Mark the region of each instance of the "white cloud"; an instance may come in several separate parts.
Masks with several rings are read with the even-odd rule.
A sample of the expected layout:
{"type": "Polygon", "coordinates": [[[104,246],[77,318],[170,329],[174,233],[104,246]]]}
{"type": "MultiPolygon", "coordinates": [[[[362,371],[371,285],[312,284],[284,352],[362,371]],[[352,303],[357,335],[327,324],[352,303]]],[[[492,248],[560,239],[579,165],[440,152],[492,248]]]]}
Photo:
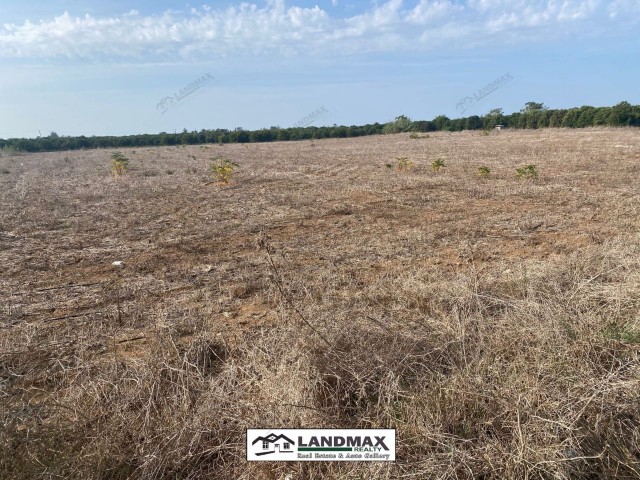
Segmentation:
{"type": "Polygon", "coordinates": [[[449,0],[420,0],[418,4],[407,14],[406,19],[408,22],[418,24],[431,24],[444,21],[452,21],[459,15],[465,13],[465,5],[457,4],[449,0]]]}
{"type": "Polygon", "coordinates": [[[205,6],[183,13],[170,10],[158,15],[142,15],[134,9],[120,16],[104,17],[62,15],[35,23],[28,20],[21,24],[6,24],[0,27],[0,58],[42,59],[47,58],[85,58],[107,60],[128,58],[148,61],[238,55],[258,55],[270,52],[290,54],[328,53],[332,54],[402,49],[423,50],[444,45],[453,48],[464,45],[495,41],[496,34],[503,33],[512,41],[524,42],[558,38],[578,32],[586,36],[591,33],[587,26],[599,22],[605,27],[631,26],[640,19],[640,3],[636,0],[492,0],[387,0],[349,18],[336,18],[318,6],[309,8],[288,4],[283,0],[270,0],[265,4],[245,3],[224,9],[205,6]]]}
{"type": "Polygon", "coordinates": [[[640,2],[637,0],[616,0],[609,3],[608,11],[611,18],[613,19],[617,18],[622,15],[630,15],[632,16],[631,20],[635,23],[640,23],[640,2]]]}

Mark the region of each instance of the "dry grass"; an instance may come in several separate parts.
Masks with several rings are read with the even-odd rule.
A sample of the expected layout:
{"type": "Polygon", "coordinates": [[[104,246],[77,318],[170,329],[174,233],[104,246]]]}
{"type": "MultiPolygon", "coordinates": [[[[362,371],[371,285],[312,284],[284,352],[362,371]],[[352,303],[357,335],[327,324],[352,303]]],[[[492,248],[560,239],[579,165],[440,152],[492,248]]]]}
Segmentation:
{"type": "Polygon", "coordinates": [[[0,158],[0,211],[0,478],[226,479],[313,478],[531,478],[580,479],[640,477],[640,138],[634,129],[511,131],[483,136],[477,133],[437,133],[418,143],[406,135],[309,142],[122,150],[130,160],[130,171],[118,179],[110,176],[110,151],[66,152],[0,158]],[[245,463],[244,429],[250,427],[396,427],[399,443],[396,464],[245,463]],[[239,164],[230,186],[207,185],[209,160],[219,154],[239,164]],[[517,181],[515,167],[537,164],[539,179],[517,181]],[[412,160],[416,168],[399,172],[384,166],[399,156],[412,160]],[[429,165],[441,157],[448,167],[436,175],[429,165]],[[487,180],[475,175],[480,164],[492,169],[487,180]]]}

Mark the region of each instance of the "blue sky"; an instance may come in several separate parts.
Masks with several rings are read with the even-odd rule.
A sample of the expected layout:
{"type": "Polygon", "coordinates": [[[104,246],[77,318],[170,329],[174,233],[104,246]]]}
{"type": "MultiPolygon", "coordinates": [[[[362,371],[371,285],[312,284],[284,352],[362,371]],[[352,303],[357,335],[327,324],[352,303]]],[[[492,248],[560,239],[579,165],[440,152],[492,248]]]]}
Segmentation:
{"type": "Polygon", "coordinates": [[[555,109],[585,105],[611,105],[623,100],[640,104],[640,0],[392,0],[386,1],[308,0],[190,3],[171,1],[114,1],[38,0],[29,2],[0,0],[0,138],[45,135],[53,130],[62,135],[85,135],[150,133],[212,128],[291,126],[323,107],[328,112],[316,119],[315,124],[359,124],[388,121],[401,113],[415,119],[430,119],[440,114],[460,116],[459,102],[507,74],[513,78],[467,108],[463,115],[483,114],[499,106],[507,112],[517,111],[528,101],[540,101],[555,109]],[[197,89],[182,99],[181,91],[207,74],[197,89]],[[157,104],[168,97],[175,99],[164,114],[157,104]]]}

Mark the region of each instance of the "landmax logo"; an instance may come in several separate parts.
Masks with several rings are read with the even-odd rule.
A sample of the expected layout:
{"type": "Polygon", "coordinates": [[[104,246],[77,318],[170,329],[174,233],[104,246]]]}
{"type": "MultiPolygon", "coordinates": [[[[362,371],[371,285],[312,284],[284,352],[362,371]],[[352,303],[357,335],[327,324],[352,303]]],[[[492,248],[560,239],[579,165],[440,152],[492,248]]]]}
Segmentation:
{"type": "Polygon", "coordinates": [[[503,87],[513,82],[515,79],[510,73],[506,73],[492,82],[484,86],[484,87],[473,93],[473,96],[466,96],[460,99],[455,108],[462,114],[463,114],[482,99],[503,87]]]}
{"type": "Polygon", "coordinates": [[[295,442],[284,435],[277,435],[272,433],[264,437],[257,437],[252,443],[252,445],[260,444],[257,446],[262,448],[262,450],[254,454],[257,456],[262,456],[275,453],[277,451],[281,453],[294,453],[291,447],[295,442]]]}
{"type": "Polygon", "coordinates": [[[252,461],[395,461],[395,430],[391,429],[298,429],[268,430],[248,429],[247,434],[247,460],[252,461]]]}

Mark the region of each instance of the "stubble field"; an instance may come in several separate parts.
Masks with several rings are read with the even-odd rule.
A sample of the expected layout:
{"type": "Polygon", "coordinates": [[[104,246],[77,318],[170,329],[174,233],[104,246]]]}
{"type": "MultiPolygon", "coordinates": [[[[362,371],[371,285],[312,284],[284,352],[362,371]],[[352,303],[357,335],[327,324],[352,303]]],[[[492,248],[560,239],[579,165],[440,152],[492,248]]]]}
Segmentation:
{"type": "Polygon", "coordinates": [[[408,134],[300,142],[121,149],[130,160],[130,170],[119,179],[110,174],[110,150],[74,151],[0,157],[0,478],[228,479],[391,478],[640,478],[640,132],[633,129],[553,130],[435,133],[413,140],[408,134]],[[396,463],[246,463],[245,428],[288,428],[397,428],[398,451],[396,463]],[[206,168],[218,154],[239,164],[230,185],[211,184],[206,168]],[[538,179],[516,179],[516,167],[537,164],[538,179]],[[406,172],[394,169],[397,157],[406,157],[416,165],[406,172]],[[447,165],[436,174],[430,164],[439,158],[447,165]],[[475,174],[483,164],[492,170],[487,179],[475,174]]]}

